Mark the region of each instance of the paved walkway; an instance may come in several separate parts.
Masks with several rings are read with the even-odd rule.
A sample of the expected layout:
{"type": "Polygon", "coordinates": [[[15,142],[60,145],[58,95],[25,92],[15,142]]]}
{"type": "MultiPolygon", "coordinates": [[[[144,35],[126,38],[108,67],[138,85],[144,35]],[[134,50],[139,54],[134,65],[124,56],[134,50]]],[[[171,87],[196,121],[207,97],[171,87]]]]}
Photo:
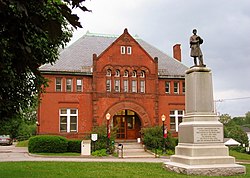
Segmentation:
{"type": "Polygon", "coordinates": [[[25,147],[15,147],[15,145],[11,145],[13,146],[0,146],[0,162],[4,162],[31,161],[53,161],[74,162],[145,162],[158,163],[162,163],[168,161],[169,161],[169,159],[165,157],[159,158],[119,158],[111,156],[98,158],[100,157],[91,157],[93,156],[85,157],[81,156],[77,157],[59,157],[43,156],[33,155],[28,153],[28,149],[25,147]]]}

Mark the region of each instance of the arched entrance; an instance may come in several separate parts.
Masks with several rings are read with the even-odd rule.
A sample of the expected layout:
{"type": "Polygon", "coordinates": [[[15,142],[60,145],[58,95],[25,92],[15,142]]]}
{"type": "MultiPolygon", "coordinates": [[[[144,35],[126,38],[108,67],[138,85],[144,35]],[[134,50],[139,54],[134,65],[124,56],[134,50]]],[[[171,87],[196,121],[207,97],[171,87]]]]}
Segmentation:
{"type": "Polygon", "coordinates": [[[134,139],[139,138],[141,137],[140,133],[141,127],[141,122],[139,117],[134,111],[130,110],[119,110],[113,117],[113,127],[117,128],[117,134],[116,138],[119,139],[134,139]]]}

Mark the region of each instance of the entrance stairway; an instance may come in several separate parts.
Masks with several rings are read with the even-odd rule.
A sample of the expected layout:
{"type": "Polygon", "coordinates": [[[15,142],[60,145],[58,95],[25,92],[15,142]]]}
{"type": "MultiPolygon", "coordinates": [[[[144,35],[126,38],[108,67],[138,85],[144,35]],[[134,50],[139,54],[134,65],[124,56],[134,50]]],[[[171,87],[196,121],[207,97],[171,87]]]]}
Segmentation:
{"type": "Polygon", "coordinates": [[[120,148],[122,147],[117,145],[119,144],[122,144],[123,146],[123,153],[122,155],[122,150],[119,150],[119,152],[118,157],[129,158],[152,158],[156,157],[152,154],[144,150],[143,145],[141,143],[137,143],[137,142],[133,140],[126,141],[122,140],[124,141],[116,141],[117,144],[116,147],[117,148],[116,151],[120,148]]]}

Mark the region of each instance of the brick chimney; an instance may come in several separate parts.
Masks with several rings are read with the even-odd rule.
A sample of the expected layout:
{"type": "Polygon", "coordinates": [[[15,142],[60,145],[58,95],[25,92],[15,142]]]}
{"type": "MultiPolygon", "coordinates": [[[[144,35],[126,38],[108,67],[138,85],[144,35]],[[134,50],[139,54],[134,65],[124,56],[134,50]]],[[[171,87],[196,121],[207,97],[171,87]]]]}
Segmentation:
{"type": "Polygon", "coordinates": [[[181,44],[175,44],[173,47],[173,58],[174,58],[181,62],[181,47],[180,49],[181,44]]]}

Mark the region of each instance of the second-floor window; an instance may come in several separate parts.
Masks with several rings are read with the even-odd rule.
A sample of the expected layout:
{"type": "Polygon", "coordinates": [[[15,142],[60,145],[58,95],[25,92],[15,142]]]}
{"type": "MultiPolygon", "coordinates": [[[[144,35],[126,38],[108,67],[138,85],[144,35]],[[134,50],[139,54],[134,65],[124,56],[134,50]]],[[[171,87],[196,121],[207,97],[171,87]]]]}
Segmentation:
{"type": "Polygon", "coordinates": [[[66,79],[66,90],[67,92],[71,92],[72,90],[72,79],[66,79]]]}
{"type": "Polygon", "coordinates": [[[61,92],[62,90],[62,79],[60,78],[56,78],[56,90],[57,92],[61,92]]]}
{"type": "Polygon", "coordinates": [[[182,82],[182,93],[185,94],[185,82],[186,81],[182,82]]]}
{"type": "Polygon", "coordinates": [[[77,79],[76,84],[77,93],[78,92],[82,92],[82,79],[77,79]]]}
{"type": "Polygon", "coordinates": [[[140,91],[141,93],[145,93],[145,82],[146,81],[142,80],[140,82],[140,91]]]}
{"type": "Polygon", "coordinates": [[[174,92],[175,94],[179,94],[179,82],[174,82],[174,92]]]}
{"type": "Polygon", "coordinates": [[[135,93],[137,92],[137,81],[136,80],[132,80],[132,92],[135,93]]]}
{"type": "Polygon", "coordinates": [[[120,92],[120,80],[115,80],[115,92],[120,92]]]}
{"type": "Polygon", "coordinates": [[[169,94],[170,92],[170,82],[166,81],[168,82],[165,82],[165,93],[169,94]]]}
{"type": "Polygon", "coordinates": [[[108,79],[106,81],[106,90],[107,92],[111,92],[111,81],[112,80],[108,79]]]}
{"type": "Polygon", "coordinates": [[[123,83],[123,88],[124,92],[128,92],[128,80],[124,80],[123,83]]]}

